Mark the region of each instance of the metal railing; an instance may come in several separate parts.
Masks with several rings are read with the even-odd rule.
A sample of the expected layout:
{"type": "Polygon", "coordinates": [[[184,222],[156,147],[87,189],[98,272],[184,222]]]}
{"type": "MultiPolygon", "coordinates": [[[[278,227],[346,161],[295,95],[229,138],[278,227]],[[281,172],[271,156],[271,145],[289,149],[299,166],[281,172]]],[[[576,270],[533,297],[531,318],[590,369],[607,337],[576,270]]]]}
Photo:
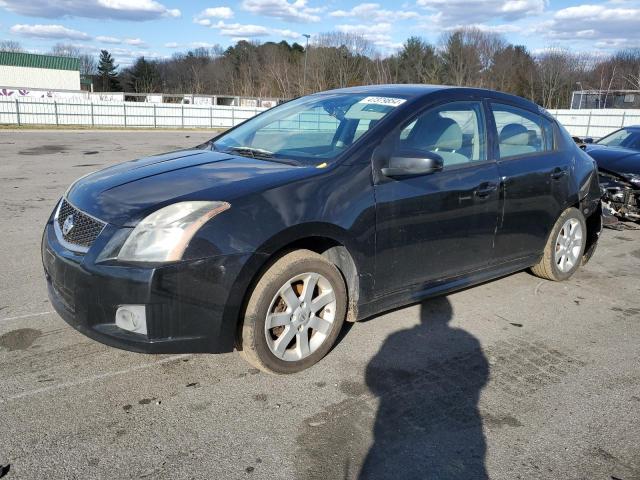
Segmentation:
{"type": "Polygon", "coordinates": [[[78,102],[28,98],[0,98],[0,124],[24,126],[33,125],[145,128],[229,128],[267,109],[259,107],[247,107],[210,105],[164,104],[133,102],[78,102]]]}
{"type": "MultiPolygon", "coordinates": [[[[21,126],[27,125],[76,126],[142,128],[214,128],[227,129],[267,109],[260,107],[247,107],[233,106],[120,102],[63,101],[46,98],[18,97],[0,97],[0,124],[21,126]]],[[[605,109],[589,110],[566,110],[549,110],[571,134],[576,136],[600,138],[619,128],[640,123],[640,110],[605,109]]],[[[306,112],[287,120],[280,121],[271,128],[284,130],[297,129],[334,130],[336,119],[327,114],[313,114],[306,112]]]]}

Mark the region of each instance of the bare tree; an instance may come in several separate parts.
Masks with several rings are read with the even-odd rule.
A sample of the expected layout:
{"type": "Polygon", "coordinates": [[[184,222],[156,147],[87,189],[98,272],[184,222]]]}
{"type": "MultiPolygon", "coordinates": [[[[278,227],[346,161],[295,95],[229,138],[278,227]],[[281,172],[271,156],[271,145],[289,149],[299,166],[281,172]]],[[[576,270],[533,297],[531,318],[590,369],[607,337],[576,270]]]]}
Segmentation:
{"type": "Polygon", "coordinates": [[[559,108],[565,105],[578,80],[585,77],[588,61],[588,57],[572,54],[566,50],[558,48],[553,48],[540,55],[537,59],[539,97],[539,102],[547,108],[559,108]]]}
{"type": "Polygon", "coordinates": [[[0,51],[17,53],[24,52],[24,50],[19,42],[8,40],[4,41],[0,41],[0,51]]]}
{"type": "Polygon", "coordinates": [[[612,59],[614,61],[620,66],[621,74],[621,78],[625,81],[621,88],[640,89],[640,48],[628,49],[618,52],[612,59]]]}
{"type": "Polygon", "coordinates": [[[478,84],[481,71],[483,67],[481,61],[480,52],[476,45],[471,42],[467,30],[462,29],[446,33],[441,37],[441,56],[443,63],[443,77],[446,83],[460,86],[462,85],[473,86],[478,84]]]}
{"type": "Polygon", "coordinates": [[[314,58],[313,66],[323,71],[326,82],[333,87],[344,87],[359,84],[358,79],[362,77],[366,70],[366,65],[375,51],[373,44],[362,36],[357,34],[341,32],[326,32],[318,35],[309,51],[309,59],[314,58]]]}
{"type": "Polygon", "coordinates": [[[535,82],[537,75],[535,60],[523,46],[516,46],[510,45],[495,54],[491,68],[488,73],[487,78],[489,87],[498,90],[515,94],[529,99],[535,101],[535,82]]]}
{"type": "MultiPolygon", "coordinates": [[[[307,52],[307,92],[356,85],[386,83],[441,83],[492,88],[528,98],[550,108],[567,107],[578,82],[606,92],[616,89],[640,89],[640,49],[623,50],[607,57],[578,55],[554,47],[535,57],[522,46],[508,44],[502,36],[472,28],[463,28],[443,34],[437,47],[418,37],[408,38],[398,53],[383,56],[365,36],[353,33],[329,32],[318,35],[312,41],[307,52]]],[[[301,45],[284,41],[260,43],[241,40],[224,50],[220,47],[194,49],[163,60],[145,60],[121,72],[120,79],[126,88],[145,91],[291,98],[301,93],[305,50],[301,45]]],[[[57,44],[52,53],[80,58],[82,74],[89,75],[95,74],[95,60],[75,45],[57,44]]],[[[118,88],[114,82],[118,70],[113,60],[105,57],[100,75],[101,83],[108,82],[110,91],[118,88]]]]}
{"type": "Polygon", "coordinates": [[[97,74],[97,63],[95,57],[86,53],[83,53],[82,49],[74,45],[58,43],[51,48],[51,55],[75,58],[79,59],[79,67],[81,76],[89,77],[97,74]]]}
{"type": "Polygon", "coordinates": [[[75,58],[79,57],[81,53],[81,49],[74,45],[61,43],[57,43],[50,49],[50,54],[56,56],[71,57],[75,58]]]}

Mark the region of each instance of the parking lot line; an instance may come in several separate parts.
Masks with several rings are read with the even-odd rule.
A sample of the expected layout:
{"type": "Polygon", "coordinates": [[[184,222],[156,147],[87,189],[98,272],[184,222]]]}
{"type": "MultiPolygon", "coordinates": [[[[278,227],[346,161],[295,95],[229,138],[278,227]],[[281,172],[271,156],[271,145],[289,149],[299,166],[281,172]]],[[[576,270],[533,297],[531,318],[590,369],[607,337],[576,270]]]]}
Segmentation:
{"type": "Polygon", "coordinates": [[[24,392],[10,396],[6,398],[0,398],[0,404],[48,392],[77,386],[91,383],[105,379],[138,371],[180,359],[191,357],[193,354],[181,354],[172,356],[150,363],[112,372],[107,372],[73,381],[50,386],[24,392]]]}
{"type": "Polygon", "coordinates": [[[28,318],[32,317],[41,316],[54,313],[53,311],[45,311],[47,312],[42,312],[30,314],[26,314],[17,316],[2,318],[0,318],[0,323],[8,322],[10,321],[28,318]]]}

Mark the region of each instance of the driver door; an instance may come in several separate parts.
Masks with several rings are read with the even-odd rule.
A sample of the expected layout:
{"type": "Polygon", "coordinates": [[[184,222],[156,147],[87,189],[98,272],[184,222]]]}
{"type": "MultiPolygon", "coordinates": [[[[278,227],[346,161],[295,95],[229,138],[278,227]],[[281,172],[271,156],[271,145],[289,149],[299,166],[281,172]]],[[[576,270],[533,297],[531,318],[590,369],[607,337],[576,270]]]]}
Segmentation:
{"type": "Polygon", "coordinates": [[[398,128],[379,146],[374,155],[376,210],[377,214],[376,261],[376,292],[380,295],[406,290],[419,291],[429,283],[488,266],[492,261],[494,236],[498,218],[499,204],[499,177],[496,163],[487,156],[487,132],[483,102],[479,100],[450,102],[429,109],[398,128]],[[441,171],[419,176],[390,178],[382,176],[381,170],[390,157],[406,149],[435,153],[442,157],[444,166],[441,171]]]}

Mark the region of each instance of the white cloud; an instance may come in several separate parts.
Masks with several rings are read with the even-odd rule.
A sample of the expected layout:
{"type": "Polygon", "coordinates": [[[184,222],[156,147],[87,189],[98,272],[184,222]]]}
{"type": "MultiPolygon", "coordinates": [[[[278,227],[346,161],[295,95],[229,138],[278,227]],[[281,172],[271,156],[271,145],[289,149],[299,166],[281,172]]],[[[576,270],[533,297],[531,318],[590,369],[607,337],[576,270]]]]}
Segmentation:
{"type": "Polygon", "coordinates": [[[196,15],[193,20],[195,24],[196,23],[203,26],[209,26],[212,24],[211,19],[221,19],[226,20],[231,18],[235,15],[231,8],[222,6],[224,7],[215,7],[207,8],[196,15]]]}
{"type": "Polygon", "coordinates": [[[23,36],[48,39],[58,39],[81,40],[90,40],[91,38],[88,34],[80,31],[67,28],[61,25],[48,25],[36,24],[34,25],[18,24],[11,27],[10,31],[15,34],[18,34],[23,36]]]}
{"type": "Polygon", "coordinates": [[[208,8],[199,14],[206,17],[210,17],[224,19],[229,19],[233,17],[234,13],[232,9],[228,7],[216,7],[212,8],[208,8]]]}
{"type": "Polygon", "coordinates": [[[587,4],[569,7],[556,11],[550,20],[542,23],[535,28],[534,32],[542,35],[551,40],[568,41],[583,40],[593,42],[597,48],[619,48],[625,46],[640,46],[640,7],[627,3],[622,4],[618,2],[621,6],[587,4]]]}
{"type": "Polygon", "coordinates": [[[411,19],[416,20],[424,18],[418,13],[407,9],[408,5],[403,5],[401,10],[392,11],[384,8],[378,3],[361,3],[348,10],[336,10],[329,12],[329,17],[355,19],[360,23],[354,24],[344,24],[336,25],[335,29],[341,32],[353,34],[363,37],[385,52],[389,53],[402,47],[402,43],[395,40],[392,35],[393,25],[398,21],[411,19]]]}
{"type": "Polygon", "coordinates": [[[211,48],[219,46],[218,44],[207,42],[192,42],[188,45],[194,48],[211,48]]]}
{"type": "Polygon", "coordinates": [[[275,29],[274,32],[282,37],[289,39],[294,40],[300,39],[302,35],[300,33],[287,29],[275,29]]]}
{"type": "Polygon", "coordinates": [[[465,25],[460,24],[449,27],[445,29],[451,31],[467,28],[473,28],[487,33],[504,34],[519,32],[522,32],[523,28],[520,26],[512,24],[500,24],[496,25],[480,24],[467,24],[465,25]]]}
{"type": "Polygon", "coordinates": [[[108,36],[96,36],[95,40],[102,43],[113,44],[119,44],[123,41],[119,38],[108,36]]]}
{"type": "Polygon", "coordinates": [[[375,31],[371,27],[371,25],[363,24],[346,24],[336,25],[336,30],[345,33],[349,33],[358,35],[362,35],[382,33],[386,33],[391,31],[392,27],[391,23],[380,23],[376,25],[375,31]]]}
{"type": "Polygon", "coordinates": [[[392,10],[383,9],[379,3],[362,3],[348,10],[336,10],[329,13],[329,16],[333,17],[342,18],[351,17],[360,19],[361,21],[370,22],[387,21],[391,19],[396,20],[402,20],[419,18],[420,16],[417,12],[406,10],[390,11],[392,10]]]}
{"type": "Polygon", "coordinates": [[[392,23],[376,23],[376,28],[372,29],[371,25],[363,24],[344,24],[336,25],[336,30],[343,33],[353,34],[360,36],[374,44],[375,46],[387,51],[392,50],[396,50],[402,47],[402,43],[394,41],[391,35],[392,27],[392,23]]]}
{"type": "Polygon", "coordinates": [[[164,46],[165,48],[169,48],[173,49],[175,48],[179,48],[180,46],[178,43],[174,42],[167,42],[169,43],[165,43],[164,46]]]}
{"type": "Polygon", "coordinates": [[[122,48],[117,48],[109,49],[109,51],[113,56],[117,64],[120,64],[121,67],[131,65],[138,58],[144,56],[146,60],[166,58],[166,55],[146,49],[131,49],[120,47],[122,48]]]}
{"type": "Polygon", "coordinates": [[[137,46],[143,46],[147,44],[142,40],[139,38],[126,38],[128,39],[124,39],[124,43],[128,45],[137,46]]]}
{"type": "Polygon", "coordinates": [[[39,0],[0,0],[0,6],[14,13],[22,15],[49,18],[78,17],[140,21],[150,20],[162,17],[180,17],[181,13],[179,9],[171,9],[154,0],[69,0],[61,1],[39,0]]]}
{"type": "Polygon", "coordinates": [[[634,48],[638,48],[638,40],[631,40],[627,38],[611,38],[595,42],[595,48],[608,49],[619,49],[634,48]]]}
{"type": "Polygon", "coordinates": [[[432,20],[444,26],[454,23],[466,24],[479,23],[502,18],[509,20],[515,20],[543,13],[548,0],[476,0],[472,1],[466,0],[417,0],[417,4],[432,13],[432,20]]]}
{"type": "Polygon", "coordinates": [[[307,0],[295,0],[291,3],[287,0],[243,0],[242,5],[243,9],[254,14],[270,17],[285,21],[296,22],[317,22],[321,19],[317,14],[324,10],[321,8],[312,8],[307,6],[307,0]]]}
{"type": "Polygon", "coordinates": [[[270,30],[266,27],[259,25],[248,24],[232,23],[230,24],[220,21],[210,27],[219,30],[220,35],[232,37],[241,37],[245,38],[265,36],[270,35],[270,30]]]}
{"type": "Polygon", "coordinates": [[[227,23],[221,20],[216,23],[208,24],[209,28],[216,29],[220,35],[230,37],[237,41],[260,37],[274,36],[296,40],[302,37],[300,33],[287,29],[270,28],[262,25],[234,23],[227,23]]]}
{"type": "Polygon", "coordinates": [[[138,38],[124,38],[124,39],[116,37],[108,36],[98,36],[94,38],[97,42],[111,44],[125,44],[133,46],[140,46],[138,47],[146,46],[146,43],[142,39],[138,38]]]}
{"type": "MultiPolygon", "coordinates": [[[[142,56],[149,60],[154,59],[170,58],[167,55],[159,52],[150,50],[147,48],[128,48],[125,46],[116,46],[108,48],[108,50],[115,59],[115,63],[121,67],[125,67],[130,65],[138,58],[142,56]]],[[[103,47],[85,43],[81,44],[71,42],[69,45],[79,49],[82,53],[86,53],[94,56],[98,55],[103,47]]],[[[42,53],[46,53],[48,51],[43,49],[42,53]]]]}

